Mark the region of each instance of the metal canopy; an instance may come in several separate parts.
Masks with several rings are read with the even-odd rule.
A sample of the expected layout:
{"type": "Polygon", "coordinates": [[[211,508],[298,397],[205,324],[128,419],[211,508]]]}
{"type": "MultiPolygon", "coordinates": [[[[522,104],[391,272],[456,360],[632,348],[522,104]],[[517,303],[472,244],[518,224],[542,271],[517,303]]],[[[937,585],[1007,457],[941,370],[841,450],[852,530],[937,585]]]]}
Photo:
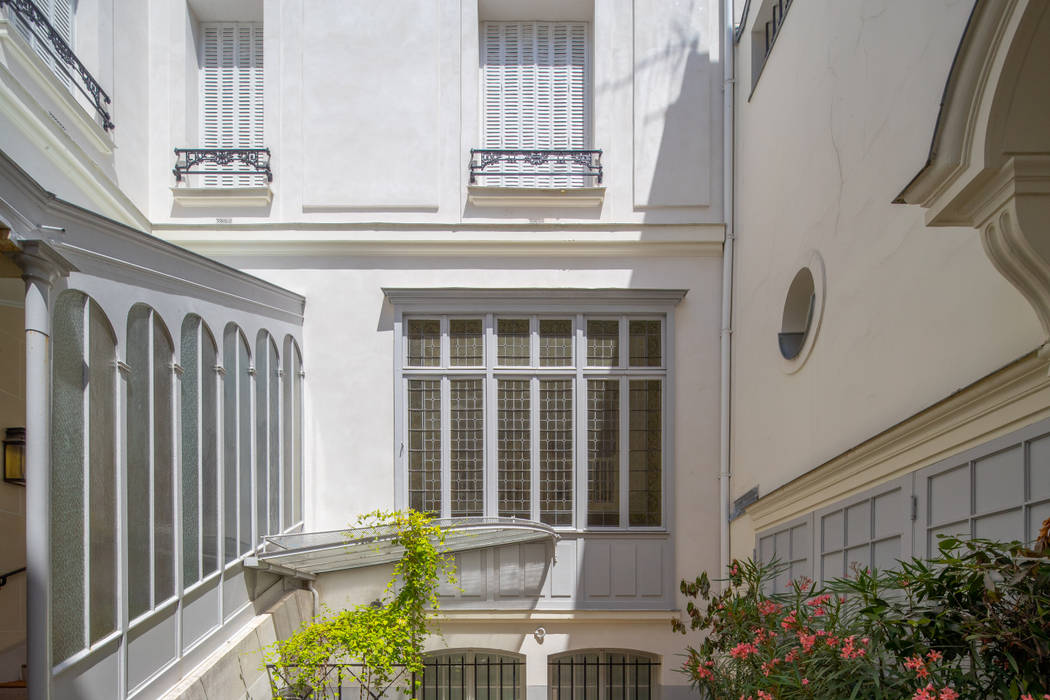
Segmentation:
{"type": "MultiPolygon", "coordinates": [[[[313,580],[316,574],[391,563],[400,559],[405,549],[393,543],[394,529],[388,526],[266,536],[263,551],[245,561],[246,566],[313,580]]],[[[432,522],[443,530],[445,538],[444,551],[450,553],[504,545],[560,539],[553,528],[543,523],[513,518],[476,518],[440,519],[432,522]]]]}

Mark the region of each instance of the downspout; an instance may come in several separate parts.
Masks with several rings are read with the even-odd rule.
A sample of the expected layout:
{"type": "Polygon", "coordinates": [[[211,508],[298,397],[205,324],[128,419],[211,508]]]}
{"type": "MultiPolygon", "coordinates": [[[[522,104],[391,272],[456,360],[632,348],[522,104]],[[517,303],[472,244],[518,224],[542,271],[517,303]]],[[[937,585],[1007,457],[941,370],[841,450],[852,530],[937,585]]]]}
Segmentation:
{"type": "Polygon", "coordinates": [[[720,462],[719,481],[720,515],[720,576],[725,575],[730,559],[730,533],[729,529],[731,468],[730,447],[732,296],[734,260],[734,105],[735,96],[734,57],[734,15],[733,0],[723,0],[723,32],[722,47],[723,69],[723,213],[725,224],[725,236],[723,252],[722,294],[720,344],[720,462]]]}

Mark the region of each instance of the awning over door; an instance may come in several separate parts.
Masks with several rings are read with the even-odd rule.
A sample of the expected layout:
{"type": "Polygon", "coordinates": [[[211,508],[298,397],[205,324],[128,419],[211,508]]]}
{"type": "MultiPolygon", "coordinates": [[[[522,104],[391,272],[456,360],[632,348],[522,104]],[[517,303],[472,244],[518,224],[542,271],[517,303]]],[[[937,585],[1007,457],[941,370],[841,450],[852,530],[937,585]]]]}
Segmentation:
{"type": "MultiPolygon", "coordinates": [[[[351,529],[277,535],[265,537],[266,544],[262,553],[245,561],[245,566],[313,580],[317,574],[390,563],[399,560],[405,550],[393,542],[394,533],[391,527],[366,527],[351,529]]],[[[538,522],[513,518],[475,518],[440,519],[433,522],[444,531],[446,552],[451,553],[491,547],[548,540],[554,543],[559,537],[552,527],[538,522]]]]}

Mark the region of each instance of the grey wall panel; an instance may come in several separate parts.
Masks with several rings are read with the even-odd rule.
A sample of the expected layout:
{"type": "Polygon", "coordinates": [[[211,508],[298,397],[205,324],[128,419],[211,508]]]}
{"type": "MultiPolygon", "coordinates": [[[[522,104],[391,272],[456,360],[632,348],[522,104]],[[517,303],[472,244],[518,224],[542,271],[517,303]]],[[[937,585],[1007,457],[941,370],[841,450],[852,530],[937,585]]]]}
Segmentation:
{"type": "Polygon", "coordinates": [[[813,560],[812,556],[813,520],[812,516],[806,516],[773,531],[769,531],[759,534],[757,552],[762,562],[769,563],[776,559],[782,568],[771,585],[767,587],[767,592],[776,593],[785,592],[790,588],[792,580],[805,576],[813,578],[813,560]]]}
{"type": "Polygon", "coordinates": [[[555,559],[552,564],[550,594],[552,598],[570,598],[574,596],[577,586],[577,573],[578,567],[577,560],[578,540],[561,540],[555,544],[555,559]]]}
{"type": "Polygon", "coordinates": [[[1030,496],[1032,500],[1050,499],[1050,436],[1045,436],[1030,442],[1028,459],[1029,465],[1030,496]]]}
{"type": "Polygon", "coordinates": [[[529,543],[521,546],[523,563],[523,594],[530,597],[541,595],[550,559],[551,547],[546,543],[529,543]]]}
{"type": "Polygon", "coordinates": [[[182,607],[183,645],[184,650],[190,648],[198,641],[221,624],[219,592],[220,581],[217,579],[211,583],[206,585],[184,598],[182,607]]]}
{"type": "MultiPolygon", "coordinates": [[[[974,461],[974,481],[975,513],[985,513],[999,510],[1022,503],[1025,495],[1024,453],[1023,445],[1017,445],[1009,449],[974,461]]],[[[1014,537],[1020,537],[1022,532],[1018,532],[1014,537]]]]}
{"type": "Polygon", "coordinates": [[[637,551],[637,563],[638,595],[645,597],[658,597],[664,594],[665,585],[664,547],[640,547],[637,551]]]}
{"type": "Polygon", "coordinates": [[[464,552],[457,556],[458,585],[462,588],[462,597],[481,598],[485,596],[486,590],[485,562],[487,552],[479,551],[464,552]]]}
{"type": "Polygon", "coordinates": [[[517,544],[498,548],[495,553],[498,562],[499,582],[499,595],[505,597],[517,597],[522,595],[523,589],[523,575],[520,548],[517,544]]]}
{"type": "Polygon", "coordinates": [[[232,569],[224,577],[222,585],[223,619],[227,620],[250,602],[245,582],[243,569],[237,567],[232,569]]]}
{"type": "Polygon", "coordinates": [[[1034,540],[1037,536],[1044,521],[1050,517],[1050,499],[1048,501],[1032,506],[1029,513],[1028,524],[1026,535],[1028,541],[1034,540]]]}
{"type": "Polygon", "coordinates": [[[928,485],[929,523],[935,525],[957,522],[970,515],[971,489],[969,464],[963,463],[927,477],[928,485]]]}
{"type": "Polygon", "coordinates": [[[636,562],[636,556],[637,544],[633,542],[613,542],[611,546],[611,570],[612,592],[615,597],[635,597],[637,590],[637,584],[636,577],[638,569],[636,562]]]}
{"type": "Polygon", "coordinates": [[[101,649],[89,658],[90,663],[76,664],[54,677],[51,697],[57,700],[100,700],[120,697],[120,670],[118,644],[106,644],[106,649],[101,649]]]}
{"type": "Polygon", "coordinates": [[[611,574],[610,570],[611,556],[611,544],[606,541],[588,541],[584,543],[582,555],[583,564],[582,569],[585,596],[589,598],[602,597],[608,597],[611,592],[611,574]]]}
{"type": "Polygon", "coordinates": [[[149,624],[133,628],[128,634],[127,667],[128,687],[132,691],[161,669],[175,661],[177,654],[176,644],[177,624],[177,612],[174,605],[169,613],[149,620],[149,624]]]}

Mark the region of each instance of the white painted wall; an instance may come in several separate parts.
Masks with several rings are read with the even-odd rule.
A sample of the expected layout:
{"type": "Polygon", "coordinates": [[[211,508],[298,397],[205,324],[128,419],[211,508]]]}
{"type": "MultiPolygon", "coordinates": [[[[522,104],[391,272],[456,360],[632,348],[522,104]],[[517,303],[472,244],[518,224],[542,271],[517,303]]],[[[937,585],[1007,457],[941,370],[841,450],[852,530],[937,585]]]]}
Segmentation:
{"type": "MultiPolygon", "coordinates": [[[[737,253],[733,344],[733,498],[756,486],[764,494],[1038,347],[1043,339],[1033,311],[987,259],[975,229],[925,227],[921,208],[890,203],[925,163],[944,85],[973,2],[946,0],[917,3],[817,1],[793,4],[753,93],[750,84],[750,24],[736,52],[738,64],[736,219],[737,253]],[[827,288],[822,321],[810,356],[801,370],[789,374],[776,346],[783,304],[790,280],[814,249],[824,258],[827,288]]],[[[753,541],[742,528],[734,537],[734,550],[749,553],[753,541]]],[[[759,3],[752,2],[750,22],[759,3]]]]}

